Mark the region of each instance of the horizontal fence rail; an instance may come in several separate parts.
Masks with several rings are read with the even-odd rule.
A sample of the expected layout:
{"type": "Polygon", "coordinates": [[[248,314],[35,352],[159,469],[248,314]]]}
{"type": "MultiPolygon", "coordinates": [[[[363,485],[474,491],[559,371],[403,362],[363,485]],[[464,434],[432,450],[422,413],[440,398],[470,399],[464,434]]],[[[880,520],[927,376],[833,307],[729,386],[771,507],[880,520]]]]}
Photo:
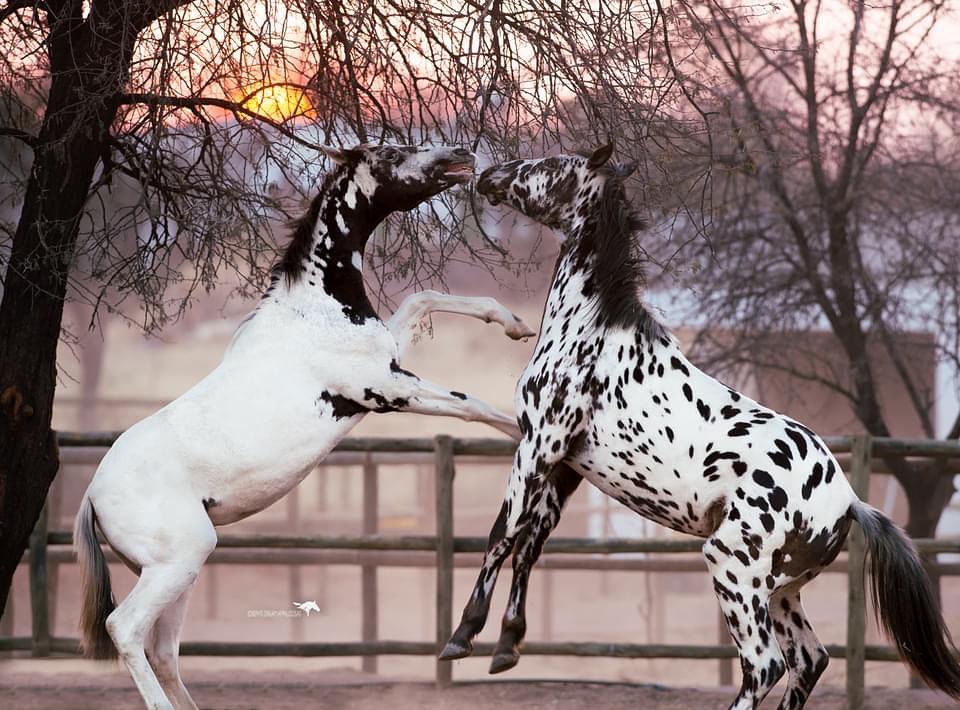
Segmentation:
{"type": "MultiPolygon", "coordinates": [[[[397,536],[375,535],[352,536],[340,535],[288,535],[252,534],[248,535],[223,535],[218,538],[218,548],[263,549],[311,549],[389,551],[437,551],[438,535],[417,535],[397,536]]],[[[563,554],[688,553],[701,551],[704,542],[701,538],[683,539],[653,539],[615,538],[595,539],[558,537],[549,539],[544,547],[544,553],[563,554]]],[[[960,553],[960,539],[933,538],[921,538],[913,541],[918,551],[925,553],[960,553]]],[[[457,553],[477,553],[486,551],[487,539],[480,537],[455,537],[452,550],[457,553]]],[[[47,533],[48,545],[72,545],[72,533],[65,530],[47,533]]],[[[101,544],[106,544],[101,535],[97,535],[101,544]]]]}
{"type": "MultiPolygon", "coordinates": [[[[333,452],[363,454],[364,484],[364,535],[222,534],[210,562],[260,564],[355,564],[363,566],[363,641],[318,643],[277,643],[198,641],[181,643],[182,655],[249,656],[363,656],[365,669],[375,669],[376,655],[434,655],[450,635],[453,621],[453,569],[477,562],[464,558],[486,551],[485,537],[454,537],[453,488],[456,456],[507,458],[514,454],[514,442],[502,439],[466,439],[441,436],[430,438],[351,438],[343,440],[333,452]],[[376,533],[376,472],[372,454],[432,454],[435,471],[436,535],[385,535],[376,533]],[[436,642],[376,639],[376,566],[436,567],[436,642]]],[[[639,553],[668,554],[700,552],[703,542],[700,538],[687,537],[666,539],[584,538],[552,538],[546,543],[540,567],[556,569],[639,569],[661,571],[697,571],[705,568],[700,560],[675,559],[582,557],[639,553]]],[[[33,632],[31,637],[0,637],[0,651],[31,651],[34,656],[78,653],[79,640],[50,635],[48,564],[73,561],[71,532],[47,529],[46,507],[31,538],[28,554],[33,632]]],[[[864,661],[899,661],[893,647],[865,645],[864,541],[855,525],[847,541],[847,561],[837,561],[827,571],[844,571],[849,575],[847,644],[826,646],[831,657],[847,659],[848,706],[855,709],[863,706],[864,661]]],[[[881,458],[907,457],[948,459],[945,476],[960,468],[960,443],[951,441],[880,439],[864,436],[826,438],[829,448],[847,468],[853,488],[861,498],[865,498],[871,472],[888,470],[881,458]]],[[[524,643],[523,654],[536,655],[631,658],[735,659],[737,654],[732,645],[635,644],[592,642],[530,642],[524,643]]],[[[110,447],[119,433],[59,433],[60,447],[110,447]]],[[[960,539],[915,539],[918,550],[928,556],[941,552],[960,553],[960,539]]],[[[437,663],[436,679],[440,686],[450,683],[452,663],[437,663]]],[[[930,568],[941,574],[960,574],[960,564],[931,562],[930,568]]],[[[476,643],[476,654],[492,654],[493,644],[476,643]]],[[[115,558],[107,547],[108,559],[115,558]]]]}

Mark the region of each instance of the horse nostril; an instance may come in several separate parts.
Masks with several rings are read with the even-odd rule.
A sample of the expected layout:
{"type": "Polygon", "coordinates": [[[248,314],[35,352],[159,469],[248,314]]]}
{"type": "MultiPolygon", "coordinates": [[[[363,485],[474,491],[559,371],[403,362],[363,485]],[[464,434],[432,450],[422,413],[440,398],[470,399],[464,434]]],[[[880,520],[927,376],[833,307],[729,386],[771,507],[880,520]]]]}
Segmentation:
{"type": "Polygon", "coordinates": [[[457,156],[464,157],[468,157],[472,155],[471,151],[467,149],[463,148],[457,148],[453,150],[453,154],[457,156]]]}

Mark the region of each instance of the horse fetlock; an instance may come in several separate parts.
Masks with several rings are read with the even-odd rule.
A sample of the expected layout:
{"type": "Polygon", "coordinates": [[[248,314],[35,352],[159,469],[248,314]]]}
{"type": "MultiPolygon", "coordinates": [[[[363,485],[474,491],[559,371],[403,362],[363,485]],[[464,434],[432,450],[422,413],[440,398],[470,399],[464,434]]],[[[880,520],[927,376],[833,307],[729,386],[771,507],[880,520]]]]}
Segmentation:
{"type": "Polygon", "coordinates": [[[501,628],[501,639],[512,638],[514,643],[518,643],[524,638],[526,631],[526,623],[525,616],[519,615],[505,615],[502,621],[501,628]]]}

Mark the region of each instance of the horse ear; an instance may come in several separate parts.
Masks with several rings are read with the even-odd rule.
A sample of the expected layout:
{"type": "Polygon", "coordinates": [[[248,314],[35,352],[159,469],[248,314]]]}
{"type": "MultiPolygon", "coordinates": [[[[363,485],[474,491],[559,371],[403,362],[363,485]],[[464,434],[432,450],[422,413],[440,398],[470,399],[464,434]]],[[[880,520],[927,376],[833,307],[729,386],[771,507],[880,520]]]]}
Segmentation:
{"type": "Polygon", "coordinates": [[[627,161],[629,162],[619,163],[613,166],[613,174],[620,178],[626,178],[630,176],[638,169],[639,163],[636,161],[627,161]]]}
{"type": "Polygon", "coordinates": [[[319,146],[319,150],[326,156],[336,164],[342,164],[348,161],[348,157],[346,150],[330,146],[319,146]]]}
{"type": "Polygon", "coordinates": [[[604,165],[608,161],[612,154],[614,146],[611,142],[595,150],[588,159],[588,166],[592,169],[596,169],[604,165]]]}

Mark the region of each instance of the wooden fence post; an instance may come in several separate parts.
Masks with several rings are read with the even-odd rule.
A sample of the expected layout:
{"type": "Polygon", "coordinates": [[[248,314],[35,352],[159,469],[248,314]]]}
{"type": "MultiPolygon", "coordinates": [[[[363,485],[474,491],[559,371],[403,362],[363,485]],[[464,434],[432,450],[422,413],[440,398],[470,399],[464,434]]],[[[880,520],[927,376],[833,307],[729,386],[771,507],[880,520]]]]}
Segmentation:
{"type": "Polygon", "coordinates": [[[32,656],[37,657],[49,656],[51,643],[50,630],[47,555],[48,507],[45,503],[29,540],[29,572],[32,624],[32,656]]]}
{"type": "MultiPolygon", "coordinates": [[[[437,653],[452,635],[454,548],[453,490],[455,470],[452,437],[444,435],[435,437],[435,500],[437,549],[436,572],[436,627],[437,653]]],[[[452,663],[437,661],[436,666],[436,684],[438,688],[448,687],[452,681],[452,663]]]]}
{"type": "MultiPolygon", "coordinates": [[[[866,609],[864,565],[866,551],[864,535],[858,525],[852,525],[847,539],[848,555],[848,596],[846,654],[846,678],[848,705],[849,710],[861,710],[864,704],[865,688],[865,653],[866,609]]],[[[852,437],[850,483],[856,495],[862,500],[867,501],[872,460],[872,437],[868,434],[852,437]]]]}
{"type": "MultiPolygon", "coordinates": [[[[378,637],[378,588],[377,567],[374,563],[361,565],[362,600],[362,622],[361,637],[364,642],[376,641],[378,637]]],[[[368,535],[377,533],[378,525],[379,491],[378,486],[378,468],[372,459],[372,454],[367,453],[363,465],[363,533],[368,535]]],[[[378,659],[376,655],[362,656],[361,667],[363,672],[376,673],[378,669],[378,659]]]]}

